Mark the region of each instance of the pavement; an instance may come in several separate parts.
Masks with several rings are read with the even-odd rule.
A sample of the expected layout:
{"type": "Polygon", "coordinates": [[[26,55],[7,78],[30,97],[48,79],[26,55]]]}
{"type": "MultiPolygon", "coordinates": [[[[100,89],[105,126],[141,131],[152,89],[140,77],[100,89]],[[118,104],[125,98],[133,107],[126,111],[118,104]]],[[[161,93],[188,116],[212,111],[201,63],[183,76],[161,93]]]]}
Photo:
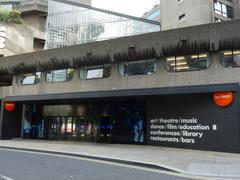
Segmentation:
{"type": "Polygon", "coordinates": [[[22,150],[41,152],[74,156],[101,160],[141,166],[155,168],[165,169],[185,174],[207,177],[215,177],[225,179],[240,179],[240,154],[216,152],[208,151],[192,150],[152,146],[110,144],[84,143],[80,142],[58,141],[24,140],[18,139],[20,140],[0,140],[0,148],[22,150]]]}
{"type": "Polygon", "coordinates": [[[85,159],[76,157],[68,156],[61,156],[43,153],[31,153],[24,151],[15,151],[4,149],[0,149],[0,162],[5,162],[0,164],[0,180],[160,180],[199,180],[202,178],[193,177],[183,174],[166,171],[162,171],[158,170],[139,167],[116,163],[85,159]]]}

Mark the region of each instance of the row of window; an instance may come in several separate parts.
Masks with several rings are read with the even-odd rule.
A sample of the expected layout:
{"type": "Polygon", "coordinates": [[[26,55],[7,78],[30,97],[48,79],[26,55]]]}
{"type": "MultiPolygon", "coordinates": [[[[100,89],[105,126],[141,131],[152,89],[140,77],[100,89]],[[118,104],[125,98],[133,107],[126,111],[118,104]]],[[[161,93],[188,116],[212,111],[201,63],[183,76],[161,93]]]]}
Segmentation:
{"type": "MultiPolygon", "coordinates": [[[[196,54],[192,55],[180,56],[167,57],[165,60],[165,68],[170,72],[177,72],[196,71],[206,69],[210,66],[210,61],[209,54],[205,53],[200,54],[196,54]]],[[[151,60],[136,61],[120,63],[119,66],[119,74],[122,76],[147,75],[150,75],[155,73],[157,69],[157,64],[155,59],[149,59],[151,60]]],[[[111,64],[107,64],[105,65],[92,66],[84,67],[80,68],[79,75],[80,79],[85,80],[93,79],[106,78],[111,75],[111,64]]],[[[50,83],[57,82],[61,82],[70,81],[73,77],[74,69],[70,68],[69,69],[55,70],[49,71],[45,73],[45,77],[46,81],[50,83]]],[[[232,50],[230,51],[226,51],[222,52],[220,60],[221,64],[225,67],[230,68],[240,67],[240,50],[232,50]]],[[[19,84],[25,85],[36,84],[40,81],[41,75],[41,71],[33,74],[19,75],[17,80],[19,84]]]]}

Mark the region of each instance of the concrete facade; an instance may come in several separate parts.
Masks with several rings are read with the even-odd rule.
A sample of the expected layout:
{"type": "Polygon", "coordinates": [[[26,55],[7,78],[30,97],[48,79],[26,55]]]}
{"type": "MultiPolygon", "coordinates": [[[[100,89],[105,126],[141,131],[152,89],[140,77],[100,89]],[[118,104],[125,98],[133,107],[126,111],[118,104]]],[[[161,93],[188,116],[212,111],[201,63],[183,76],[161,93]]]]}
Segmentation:
{"type": "Polygon", "coordinates": [[[213,14],[212,10],[213,4],[212,0],[200,0],[202,1],[196,0],[190,0],[174,1],[162,0],[160,9],[161,13],[161,18],[160,18],[162,30],[179,28],[181,27],[192,26],[196,25],[209,23],[213,21],[213,14]],[[184,13],[185,15],[185,19],[181,21],[179,21],[179,16],[183,15],[184,13]]]}
{"type": "Polygon", "coordinates": [[[34,35],[33,31],[27,26],[24,24],[1,24],[0,26],[2,27],[6,27],[6,41],[5,43],[6,47],[2,49],[0,49],[0,53],[4,56],[12,56],[12,55],[24,53],[33,51],[33,43],[32,38],[33,40],[34,35]]]}
{"type": "Polygon", "coordinates": [[[232,2],[225,0],[218,0],[218,2],[222,3],[228,6],[233,8],[233,18],[226,17],[217,13],[214,12],[214,0],[200,0],[202,1],[194,0],[185,0],[175,1],[161,0],[160,9],[161,14],[160,18],[161,26],[162,30],[173,29],[177,28],[197,25],[211,23],[215,22],[218,20],[224,21],[234,19],[238,19],[240,14],[239,1],[240,0],[233,0],[232,2]]]}
{"type": "Polygon", "coordinates": [[[120,76],[118,72],[118,65],[113,65],[112,68],[111,75],[109,78],[93,80],[81,80],[79,77],[79,71],[77,68],[74,72],[73,80],[67,82],[51,83],[46,82],[45,80],[46,78],[44,73],[42,76],[40,83],[35,85],[24,85],[17,84],[17,77],[15,76],[13,80],[13,84],[11,89],[11,93],[5,90],[4,94],[0,95],[4,98],[4,96],[24,96],[35,95],[48,94],[65,93],[69,93],[99,91],[109,91],[129,89],[157,88],[173,87],[192,86],[211,84],[219,84],[236,83],[240,83],[239,73],[239,69],[229,69],[225,68],[220,64],[219,59],[219,53],[212,53],[210,59],[211,57],[211,64],[209,68],[205,70],[199,71],[186,72],[176,73],[169,73],[164,67],[164,62],[162,58],[157,61],[157,70],[155,74],[151,75],[132,76],[126,77],[120,76]]]}
{"type": "Polygon", "coordinates": [[[220,23],[173,30],[116,39],[57,49],[46,50],[44,51],[3,58],[4,61],[0,69],[2,75],[14,74],[14,78],[12,83],[11,94],[2,87],[1,92],[3,93],[0,97],[11,96],[19,96],[48,94],[59,93],[84,92],[129,89],[155,88],[174,87],[214,84],[240,83],[238,67],[230,69],[223,67],[220,63],[220,53],[222,50],[239,49],[239,41],[240,37],[238,31],[240,27],[240,20],[220,23]],[[135,48],[138,53],[148,52],[148,48],[153,48],[155,53],[147,53],[150,59],[157,58],[157,70],[155,74],[149,75],[134,76],[124,77],[119,75],[118,66],[122,61],[142,60],[136,57],[131,59],[125,58],[130,46],[135,48]],[[200,71],[196,71],[176,73],[171,73],[166,70],[164,64],[164,57],[196,53],[201,52],[210,53],[211,64],[208,69],[200,71]],[[73,79],[71,81],[59,83],[47,83],[45,80],[45,75],[43,72],[40,83],[35,85],[21,85],[17,84],[17,78],[16,74],[25,72],[28,73],[36,71],[36,66],[41,67],[50,66],[45,71],[53,69],[61,69],[71,67],[75,68],[73,79]],[[109,78],[92,80],[80,80],[79,75],[79,67],[73,66],[77,58],[79,66],[87,66],[91,64],[97,64],[108,63],[112,64],[111,76],[109,78]],[[86,56],[91,53],[92,59],[86,60],[86,56]],[[182,45],[182,41],[187,41],[187,45],[182,45]]]}

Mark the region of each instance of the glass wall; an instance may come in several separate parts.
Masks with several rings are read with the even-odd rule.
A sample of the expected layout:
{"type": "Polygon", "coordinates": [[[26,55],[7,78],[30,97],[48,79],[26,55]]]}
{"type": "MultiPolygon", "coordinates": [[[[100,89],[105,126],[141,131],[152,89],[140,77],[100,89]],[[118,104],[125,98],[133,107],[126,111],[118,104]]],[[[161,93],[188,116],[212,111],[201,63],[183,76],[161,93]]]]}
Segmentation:
{"type": "Polygon", "coordinates": [[[89,79],[93,79],[106,78],[110,76],[111,74],[111,64],[106,64],[108,65],[92,66],[84,67],[80,69],[80,78],[84,80],[89,79]]]}
{"type": "Polygon", "coordinates": [[[197,54],[193,55],[181,56],[170,57],[166,58],[165,62],[165,66],[168,71],[171,72],[176,72],[189,71],[193,71],[206,69],[209,67],[210,63],[210,59],[208,54],[197,54]]]}
{"type": "Polygon", "coordinates": [[[146,17],[147,19],[152,20],[156,19],[156,18],[160,17],[160,9],[153,12],[153,13],[146,17]]]}
{"type": "Polygon", "coordinates": [[[46,81],[51,83],[54,82],[59,82],[70,81],[73,77],[73,75],[74,69],[69,68],[69,69],[56,70],[48,71],[46,74],[46,81]]]}
{"type": "Polygon", "coordinates": [[[240,67],[240,50],[232,50],[228,51],[225,51],[221,53],[221,63],[224,67],[231,68],[240,67]]]}
{"type": "Polygon", "coordinates": [[[40,82],[41,74],[41,72],[36,72],[38,73],[30,74],[18,75],[18,80],[17,78],[18,84],[26,85],[29,85],[36,84],[40,82]]]}
{"type": "Polygon", "coordinates": [[[133,17],[99,9],[84,5],[76,5],[59,2],[53,0],[49,0],[48,10],[47,27],[47,40],[44,48],[55,48],[72,45],[108,39],[145,33],[152,32],[160,30],[160,23],[140,18],[133,17]]]}
{"type": "MultiPolygon", "coordinates": [[[[73,140],[82,141],[109,142],[118,143],[141,144],[145,144],[146,122],[146,108],[144,100],[130,100],[126,101],[114,101],[98,102],[96,101],[83,104],[54,105],[43,105],[43,129],[45,139],[50,139],[73,140]]],[[[28,128],[29,133],[28,137],[31,137],[31,128],[28,128]]]]}
{"type": "Polygon", "coordinates": [[[142,75],[150,75],[156,72],[157,66],[155,60],[141,60],[143,61],[138,61],[126,62],[119,64],[119,71],[120,75],[125,76],[142,75]]]}

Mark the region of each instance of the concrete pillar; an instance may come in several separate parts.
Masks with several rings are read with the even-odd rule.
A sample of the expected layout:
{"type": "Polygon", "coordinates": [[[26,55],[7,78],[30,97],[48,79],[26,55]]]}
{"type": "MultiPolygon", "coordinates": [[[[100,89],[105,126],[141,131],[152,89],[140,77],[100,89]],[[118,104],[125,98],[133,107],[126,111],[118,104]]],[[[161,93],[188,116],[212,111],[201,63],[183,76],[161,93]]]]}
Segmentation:
{"type": "Polygon", "coordinates": [[[24,136],[24,124],[25,114],[26,106],[24,103],[22,107],[22,112],[21,125],[21,138],[25,137],[24,136]]]}
{"type": "Polygon", "coordinates": [[[4,101],[1,101],[1,105],[0,116],[0,139],[2,139],[2,132],[3,120],[4,106],[4,101]]]}

